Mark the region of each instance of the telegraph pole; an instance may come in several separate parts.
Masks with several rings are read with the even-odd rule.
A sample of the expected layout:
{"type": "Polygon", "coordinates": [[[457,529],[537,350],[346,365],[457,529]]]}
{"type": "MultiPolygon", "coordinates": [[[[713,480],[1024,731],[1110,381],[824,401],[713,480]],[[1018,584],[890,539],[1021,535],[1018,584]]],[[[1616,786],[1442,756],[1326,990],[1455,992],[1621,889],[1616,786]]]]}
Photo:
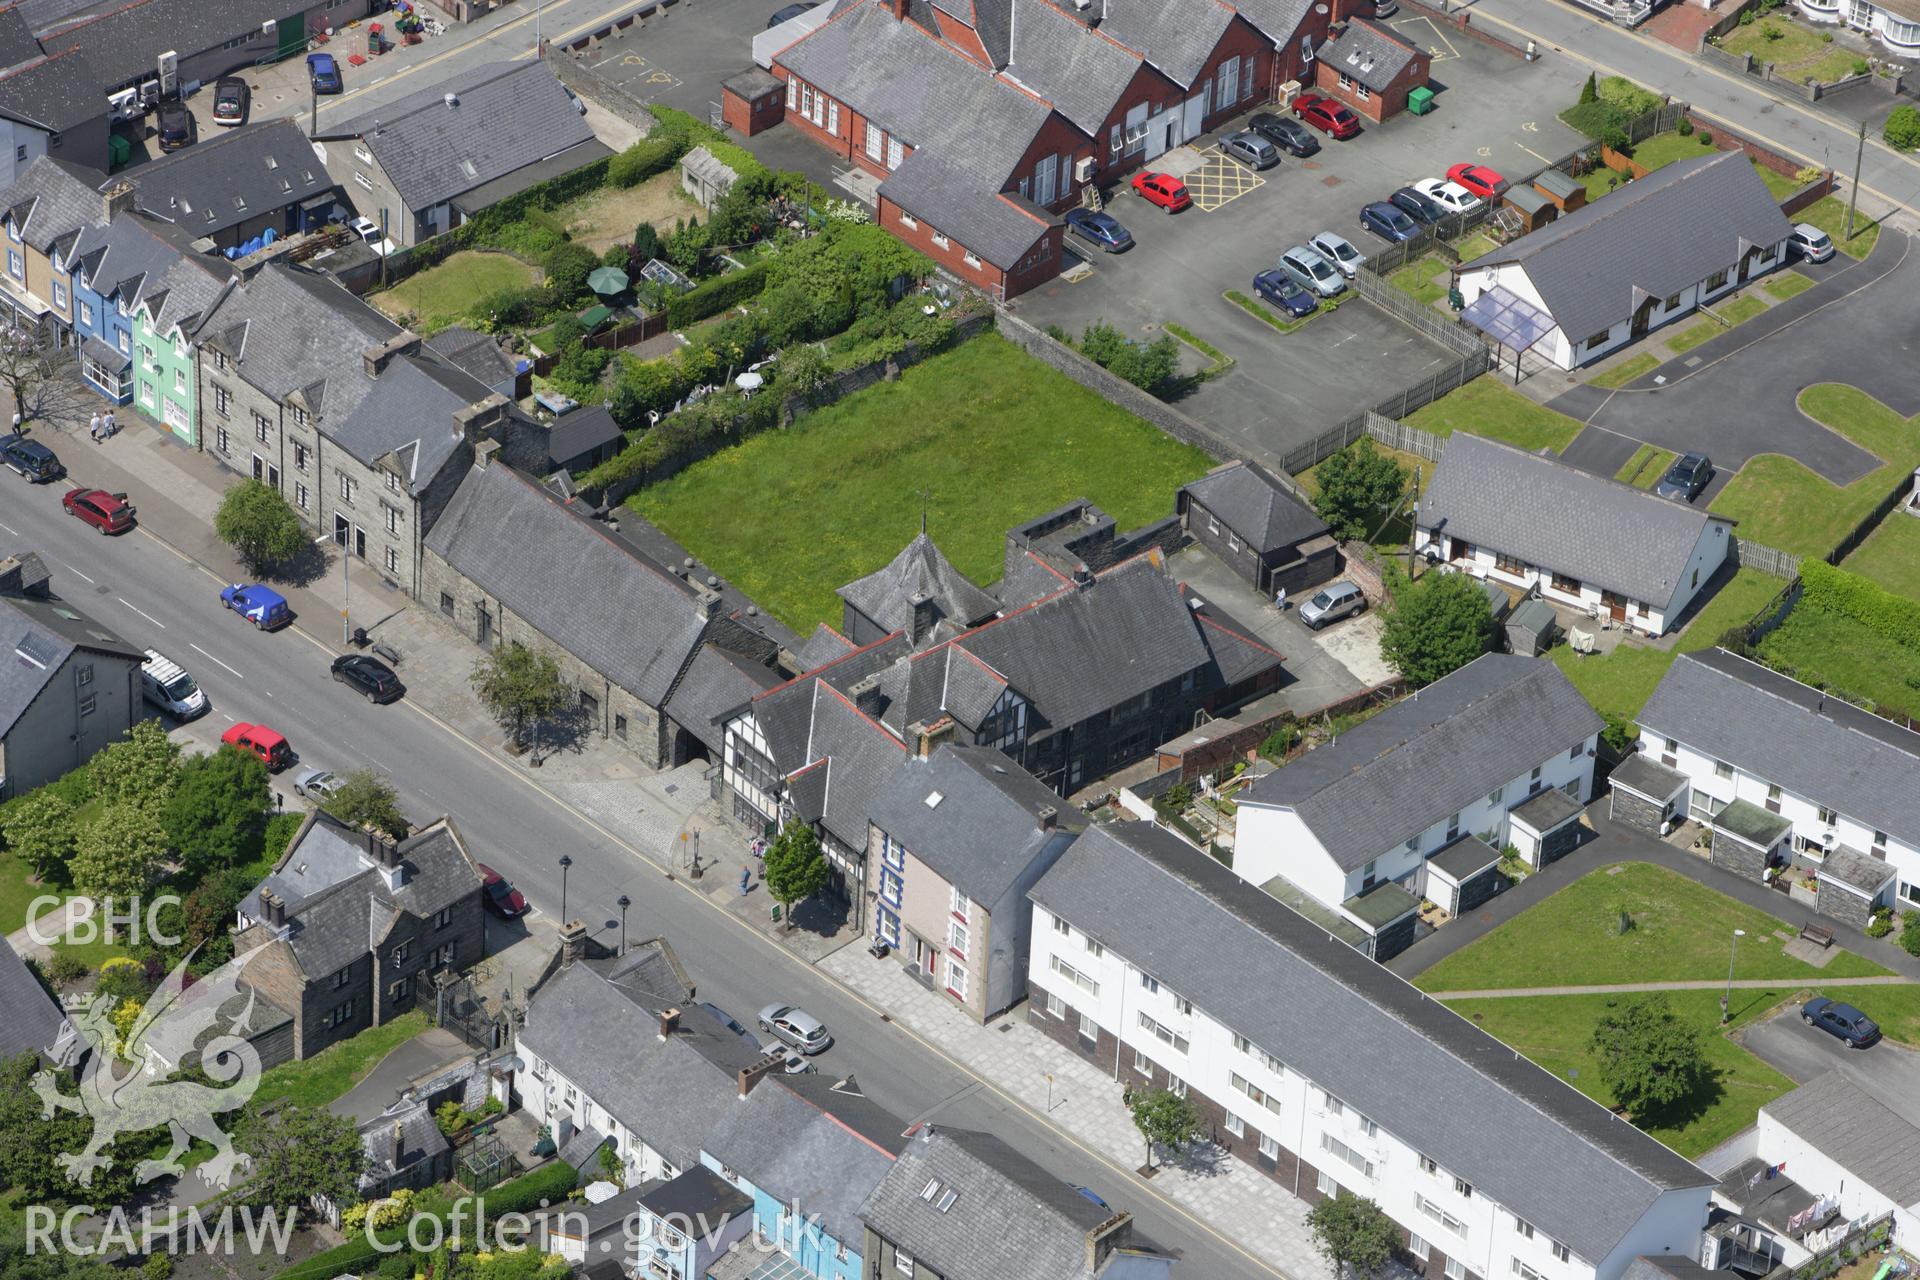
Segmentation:
{"type": "Polygon", "coordinates": [[[1850,191],[1845,232],[1845,239],[1850,241],[1854,234],[1855,212],[1864,156],[1864,145],[1867,128],[1866,120],[1862,120],[1859,127],[1855,172],[1852,187],[1850,191]]]}

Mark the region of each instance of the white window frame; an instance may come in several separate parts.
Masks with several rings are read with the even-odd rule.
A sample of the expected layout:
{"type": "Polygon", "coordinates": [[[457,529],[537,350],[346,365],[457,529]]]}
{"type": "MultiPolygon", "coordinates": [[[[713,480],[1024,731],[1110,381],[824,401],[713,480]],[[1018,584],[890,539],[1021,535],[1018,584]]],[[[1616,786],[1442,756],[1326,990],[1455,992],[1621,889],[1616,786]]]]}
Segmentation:
{"type": "Polygon", "coordinates": [[[865,126],[865,152],[868,158],[877,162],[882,159],[884,144],[884,133],[871,121],[866,121],[865,126]]]}

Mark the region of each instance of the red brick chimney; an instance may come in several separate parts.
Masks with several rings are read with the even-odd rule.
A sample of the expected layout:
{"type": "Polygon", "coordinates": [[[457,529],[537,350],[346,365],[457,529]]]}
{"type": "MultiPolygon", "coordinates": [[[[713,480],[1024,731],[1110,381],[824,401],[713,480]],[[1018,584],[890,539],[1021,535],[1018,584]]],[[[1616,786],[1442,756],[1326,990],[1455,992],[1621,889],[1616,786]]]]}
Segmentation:
{"type": "Polygon", "coordinates": [[[909,0],[890,0],[893,15],[897,21],[905,21],[909,0]]]}

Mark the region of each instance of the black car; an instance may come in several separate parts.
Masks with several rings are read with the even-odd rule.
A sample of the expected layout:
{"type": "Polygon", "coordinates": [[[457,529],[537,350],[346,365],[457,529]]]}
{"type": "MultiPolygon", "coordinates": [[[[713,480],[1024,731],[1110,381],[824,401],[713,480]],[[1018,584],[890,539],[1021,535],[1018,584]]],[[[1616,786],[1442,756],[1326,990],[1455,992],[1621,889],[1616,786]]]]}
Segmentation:
{"type": "Polygon", "coordinates": [[[1840,1039],[1853,1048],[1867,1048],[1881,1039],[1881,1030],[1874,1021],[1857,1008],[1822,997],[1815,997],[1802,1005],[1801,1014],[1804,1022],[1840,1039]]]}
{"type": "Polygon", "coordinates": [[[1129,231],[1110,214],[1077,207],[1066,212],[1064,219],[1068,231],[1089,241],[1108,253],[1122,252],[1133,247],[1133,239],[1129,231]]]}
{"type": "Polygon", "coordinates": [[[1674,462],[1652,491],[1657,495],[1686,502],[1692,502],[1709,483],[1714,473],[1709,457],[1700,453],[1687,453],[1674,462]]]}
{"type": "Polygon", "coordinates": [[[776,11],[769,19],[767,23],[767,29],[772,29],[817,7],[817,2],[789,4],[776,11]]]}
{"type": "Polygon", "coordinates": [[[1418,222],[1429,225],[1437,223],[1451,212],[1436,201],[1411,187],[1401,187],[1389,197],[1390,202],[1418,222]]]}
{"type": "Polygon", "coordinates": [[[1400,242],[1412,239],[1420,233],[1419,225],[1397,205],[1387,202],[1375,202],[1365,206],[1360,213],[1360,223],[1366,229],[1388,241],[1400,242]]]}
{"type": "Polygon", "coordinates": [[[371,703],[389,703],[404,695],[404,687],[393,670],[377,659],[361,655],[345,655],[332,662],[331,671],[335,681],[350,685],[364,694],[371,703]]]}
{"type": "Polygon", "coordinates": [[[0,441],[0,462],[32,483],[49,482],[65,475],[65,469],[54,452],[45,445],[16,433],[0,441]]]}
{"type": "Polygon", "coordinates": [[[212,114],[215,123],[224,126],[237,126],[246,124],[250,111],[250,88],[246,81],[237,77],[223,77],[215,85],[212,114]]]}
{"type": "Polygon", "coordinates": [[[1279,165],[1281,158],[1277,147],[1261,135],[1248,130],[1234,133],[1222,139],[1219,145],[1223,155],[1250,169],[1263,170],[1279,165]]]}
{"type": "Polygon", "coordinates": [[[172,152],[190,145],[194,136],[194,120],[191,112],[183,103],[169,102],[160,107],[158,115],[158,139],[161,152],[172,152]]]}
{"type": "Polygon", "coordinates": [[[1252,284],[1255,294],[1295,319],[1311,315],[1318,309],[1319,300],[1284,271],[1270,268],[1253,278],[1252,284]]]}
{"type": "Polygon", "coordinates": [[[1298,157],[1310,156],[1320,151],[1320,143],[1311,131],[1298,120],[1269,113],[1259,113],[1252,116],[1248,122],[1249,128],[1277,146],[1298,157]]]}

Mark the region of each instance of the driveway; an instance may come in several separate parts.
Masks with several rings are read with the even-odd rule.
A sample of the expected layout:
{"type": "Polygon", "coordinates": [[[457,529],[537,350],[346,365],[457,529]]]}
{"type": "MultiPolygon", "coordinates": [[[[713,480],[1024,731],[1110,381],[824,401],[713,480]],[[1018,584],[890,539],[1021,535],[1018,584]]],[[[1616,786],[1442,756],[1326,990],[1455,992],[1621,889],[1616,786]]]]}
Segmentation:
{"type": "Polygon", "coordinates": [[[1297,608],[1283,614],[1208,549],[1195,543],[1179,552],[1168,561],[1177,578],[1221,610],[1251,636],[1283,655],[1287,683],[1282,687],[1289,709],[1302,718],[1378,683],[1370,678],[1372,663],[1361,664],[1367,669],[1356,673],[1322,636],[1346,638],[1347,623],[1325,633],[1314,633],[1299,622],[1297,608]]]}
{"type": "Polygon", "coordinates": [[[1801,1084],[1835,1069],[1910,1123],[1920,1124],[1920,1053],[1884,1040],[1866,1050],[1850,1049],[1837,1039],[1801,1022],[1795,1005],[1734,1037],[1767,1063],[1801,1084]]]}
{"type": "Polygon", "coordinates": [[[442,1028],[430,1028],[390,1051],[357,1085],[328,1106],[334,1114],[351,1117],[361,1124],[377,1118],[412,1082],[472,1055],[472,1050],[455,1034],[442,1028]]]}

